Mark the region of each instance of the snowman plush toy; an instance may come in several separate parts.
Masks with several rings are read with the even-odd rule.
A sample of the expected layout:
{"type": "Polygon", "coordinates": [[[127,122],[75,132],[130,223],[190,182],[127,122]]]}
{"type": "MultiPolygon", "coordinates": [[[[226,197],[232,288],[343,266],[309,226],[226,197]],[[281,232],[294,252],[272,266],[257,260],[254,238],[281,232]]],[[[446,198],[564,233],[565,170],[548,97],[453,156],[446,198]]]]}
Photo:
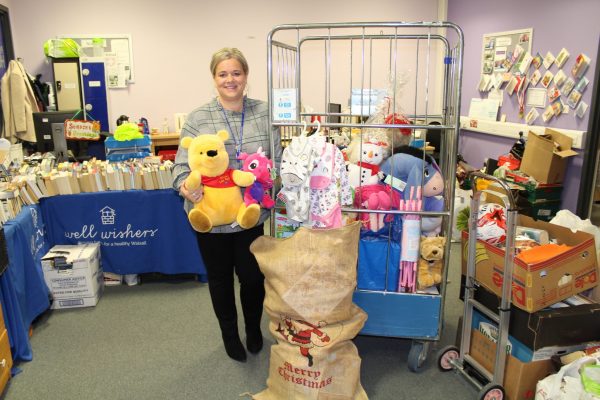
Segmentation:
{"type": "Polygon", "coordinates": [[[347,167],[350,186],[354,189],[362,186],[378,184],[384,175],[380,170],[379,165],[383,162],[386,144],[382,142],[374,142],[368,141],[363,143],[360,152],[360,160],[355,163],[350,163],[347,167]]]}

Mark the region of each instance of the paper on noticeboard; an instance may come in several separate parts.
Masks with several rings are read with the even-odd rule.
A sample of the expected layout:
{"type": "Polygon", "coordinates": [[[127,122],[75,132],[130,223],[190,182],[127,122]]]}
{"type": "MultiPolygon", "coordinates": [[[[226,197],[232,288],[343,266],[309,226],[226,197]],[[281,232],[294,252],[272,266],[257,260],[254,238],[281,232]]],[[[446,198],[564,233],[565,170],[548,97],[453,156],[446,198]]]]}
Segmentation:
{"type": "Polygon", "coordinates": [[[469,118],[480,119],[493,120],[496,122],[499,108],[499,101],[492,99],[483,99],[473,98],[470,103],[469,114],[468,113],[469,118]]]}
{"type": "Polygon", "coordinates": [[[125,39],[111,39],[111,49],[116,55],[116,60],[120,70],[121,68],[126,75],[126,80],[131,80],[131,73],[130,75],[131,67],[129,57],[130,52],[129,45],[129,41],[125,39]]]}
{"type": "Polygon", "coordinates": [[[104,56],[106,68],[107,77],[108,77],[107,87],[112,88],[123,88],[127,87],[127,75],[124,66],[117,61],[119,56],[114,52],[106,52],[104,56]]]}
{"type": "Polygon", "coordinates": [[[527,106],[543,108],[546,106],[547,92],[545,89],[539,88],[529,88],[526,92],[526,104],[527,106]]]}

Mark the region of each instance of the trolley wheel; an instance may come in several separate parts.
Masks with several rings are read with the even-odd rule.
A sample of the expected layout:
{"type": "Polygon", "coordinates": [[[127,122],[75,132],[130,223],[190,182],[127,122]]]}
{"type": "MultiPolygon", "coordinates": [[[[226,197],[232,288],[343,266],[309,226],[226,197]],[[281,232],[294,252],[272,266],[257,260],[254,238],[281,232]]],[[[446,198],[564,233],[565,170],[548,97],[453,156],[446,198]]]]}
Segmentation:
{"type": "Polygon", "coordinates": [[[458,347],[451,345],[441,349],[438,353],[438,366],[440,370],[444,372],[451,371],[454,367],[451,362],[451,361],[455,360],[459,358],[460,354],[458,347]]]}
{"type": "Polygon", "coordinates": [[[408,359],[408,367],[410,371],[415,372],[420,372],[424,365],[428,355],[430,346],[430,342],[425,342],[413,341],[409,352],[408,359]]]}
{"type": "Polygon", "coordinates": [[[505,390],[500,384],[489,383],[480,390],[478,398],[480,400],[505,400],[505,390]]]}

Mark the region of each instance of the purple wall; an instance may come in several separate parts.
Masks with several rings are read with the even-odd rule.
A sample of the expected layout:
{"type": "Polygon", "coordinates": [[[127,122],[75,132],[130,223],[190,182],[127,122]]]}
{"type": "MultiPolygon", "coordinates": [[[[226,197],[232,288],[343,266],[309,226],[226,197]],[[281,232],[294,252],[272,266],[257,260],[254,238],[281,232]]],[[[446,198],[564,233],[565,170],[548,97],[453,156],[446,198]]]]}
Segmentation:
{"type": "MultiPolygon", "coordinates": [[[[549,50],[555,57],[564,46],[569,51],[570,57],[562,68],[568,75],[578,53],[584,53],[591,58],[591,64],[585,75],[591,81],[581,98],[590,106],[600,33],[598,18],[600,14],[600,0],[580,0],[569,2],[554,0],[508,0],[497,2],[486,0],[448,0],[448,20],[460,26],[464,32],[465,52],[464,50],[461,114],[467,115],[471,98],[482,97],[476,88],[480,78],[483,34],[529,28],[533,28],[532,54],[539,52],[543,57],[549,50]]],[[[504,153],[508,152],[515,140],[467,131],[462,131],[459,143],[459,151],[471,165],[478,167],[482,165],[485,158],[495,158],[504,153]]],[[[565,181],[562,207],[575,212],[576,208],[583,156],[576,156],[570,161],[565,181]]],[[[589,110],[583,119],[577,118],[571,109],[569,114],[551,119],[546,125],[550,127],[581,130],[588,130],[589,110]]],[[[505,95],[501,113],[506,114],[508,122],[525,123],[518,119],[516,98],[505,95]]],[[[535,125],[544,125],[541,116],[543,110],[539,109],[540,117],[535,121],[535,125]]],[[[550,69],[554,74],[557,69],[553,64],[550,69]]],[[[542,75],[546,70],[541,66],[542,75]]],[[[543,87],[538,83],[537,87],[543,87]]]]}

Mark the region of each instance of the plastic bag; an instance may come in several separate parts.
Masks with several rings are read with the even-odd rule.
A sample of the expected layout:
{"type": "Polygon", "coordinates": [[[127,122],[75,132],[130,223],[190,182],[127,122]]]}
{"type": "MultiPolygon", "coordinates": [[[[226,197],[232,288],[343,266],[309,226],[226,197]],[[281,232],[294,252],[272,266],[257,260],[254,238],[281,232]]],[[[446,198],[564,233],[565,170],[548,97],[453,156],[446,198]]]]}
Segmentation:
{"type": "MultiPolygon", "coordinates": [[[[595,241],[596,253],[598,259],[598,264],[600,267],[600,228],[591,223],[590,219],[580,220],[582,219],[569,210],[560,210],[550,222],[550,223],[566,227],[574,231],[581,231],[586,232],[594,236],[595,241]]],[[[595,301],[600,302],[600,286],[594,287],[588,297],[595,301]]]]}
{"type": "Polygon", "coordinates": [[[68,58],[79,57],[80,50],[80,46],[72,39],[67,38],[63,39],[50,39],[45,42],[43,47],[45,55],[49,57],[60,58],[68,58]]]}
{"type": "Polygon", "coordinates": [[[589,233],[593,235],[595,239],[595,243],[597,254],[600,249],[600,228],[596,226],[591,223],[590,219],[583,220],[578,216],[569,210],[559,210],[556,215],[550,222],[550,223],[558,225],[569,228],[574,232],[577,231],[581,231],[589,233]]]}
{"type": "Polygon", "coordinates": [[[592,356],[586,356],[578,359],[562,367],[558,373],[549,376],[539,381],[536,388],[535,400],[569,400],[573,399],[584,400],[600,400],[600,397],[594,395],[586,391],[583,386],[580,374],[580,369],[586,365],[599,365],[599,361],[600,353],[596,353],[592,356]]]}

